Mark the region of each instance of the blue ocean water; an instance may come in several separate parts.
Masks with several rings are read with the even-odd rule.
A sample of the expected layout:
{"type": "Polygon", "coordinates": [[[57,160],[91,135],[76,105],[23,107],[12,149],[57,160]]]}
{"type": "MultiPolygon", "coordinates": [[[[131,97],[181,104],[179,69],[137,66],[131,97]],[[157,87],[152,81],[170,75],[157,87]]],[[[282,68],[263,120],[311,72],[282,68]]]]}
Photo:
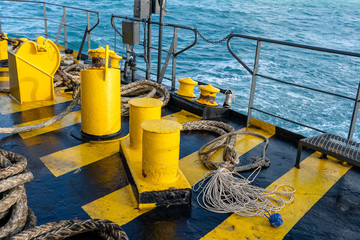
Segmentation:
{"type": "MultiPolygon", "coordinates": [[[[166,8],[169,14],[164,17],[166,22],[195,27],[205,36],[211,40],[219,40],[231,32],[248,35],[353,52],[360,52],[360,2],[356,0],[335,1],[331,0],[304,1],[284,0],[260,0],[256,1],[246,0],[206,0],[201,1],[179,0],[168,0],[166,8]]],[[[355,98],[359,80],[360,60],[353,57],[345,57],[263,43],[260,58],[259,74],[265,75],[290,82],[320,89],[355,98]]],[[[345,137],[348,133],[354,102],[281,84],[259,77],[256,92],[254,106],[271,113],[345,137]]],[[[214,45],[200,39],[195,47],[178,56],[177,78],[189,77],[224,88],[231,89],[236,96],[232,108],[247,114],[251,76],[227,51],[226,42],[214,45]]],[[[111,0],[97,1],[93,0],[73,1],[68,0],[62,1],[51,0],[50,2],[100,11],[101,19],[100,25],[91,33],[92,47],[109,44],[113,49],[114,45],[114,32],[110,24],[110,14],[133,16],[133,0],[111,0]]],[[[20,15],[19,8],[23,16],[34,17],[34,13],[42,18],[43,11],[42,5],[7,2],[1,2],[0,11],[2,16],[15,14],[20,15]]],[[[247,65],[253,68],[256,43],[254,41],[233,39],[232,44],[234,50],[247,65]]],[[[17,32],[40,32],[44,22],[36,20],[28,20],[28,24],[24,24],[14,19],[10,20],[2,19],[2,30],[11,32],[15,28],[17,32]]],[[[304,135],[312,135],[318,133],[254,111],[254,116],[304,135]]],[[[67,10],[67,22],[84,29],[86,15],[77,11],[67,10]]],[[[178,50],[193,41],[193,33],[179,30],[178,50]]],[[[60,21],[62,8],[47,6],[48,19],[60,21]]],[[[68,28],[69,41],[79,46],[83,32],[68,28]]],[[[360,118],[358,118],[354,139],[360,142],[360,118]]],[[[49,23],[49,30],[52,35],[56,35],[59,25],[49,23]]],[[[153,51],[152,71],[156,72],[156,52],[153,51]]],[[[165,36],[164,49],[168,49],[171,39],[165,36]]],[[[117,53],[121,54],[123,43],[117,41],[117,53]]],[[[153,43],[157,43],[157,28],[154,27],[153,43]]],[[[172,29],[165,29],[165,35],[172,34],[172,29]]],[[[136,46],[136,50],[140,55],[143,50],[136,46]]],[[[95,17],[91,14],[91,22],[95,24],[95,17]]],[[[142,61],[138,58],[139,66],[144,67],[142,61]]],[[[223,96],[219,96],[218,102],[223,102],[223,96]]],[[[170,67],[166,74],[171,77],[170,67]]],[[[155,14],[154,19],[159,19],[155,14]]],[[[117,21],[120,27],[121,22],[117,21]]]]}

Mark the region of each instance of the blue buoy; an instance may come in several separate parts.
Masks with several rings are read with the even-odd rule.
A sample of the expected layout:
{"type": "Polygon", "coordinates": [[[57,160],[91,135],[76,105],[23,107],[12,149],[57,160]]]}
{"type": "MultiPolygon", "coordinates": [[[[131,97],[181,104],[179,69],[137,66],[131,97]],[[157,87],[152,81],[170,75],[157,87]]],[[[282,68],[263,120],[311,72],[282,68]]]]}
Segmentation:
{"type": "Polygon", "coordinates": [[[272,227],[276,228],[282,225],[283,224],[283,220],[281,215],[279,213],[275,213],[270,215],[270,213],[266,210],[265,210],[269,215],[268,217],[264,212],[264,215],[268,218],[270,223],[272,227]]]}

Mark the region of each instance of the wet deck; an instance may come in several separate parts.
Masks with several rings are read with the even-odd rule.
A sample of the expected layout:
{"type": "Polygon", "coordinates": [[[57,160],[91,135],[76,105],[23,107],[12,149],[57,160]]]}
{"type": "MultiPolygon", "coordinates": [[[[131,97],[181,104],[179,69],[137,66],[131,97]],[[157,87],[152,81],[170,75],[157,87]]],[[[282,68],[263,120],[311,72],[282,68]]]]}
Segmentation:
{"type": "MultiPolygon", "coordinates": [[[[192,206],[181,206],[156,208],[139,210],[129,184],[126,178],[120,154],[118,142],[100,143],[81,142],[70,135],[71,129],[80,125],[80,109],[78,105],[70,114],[59,123],[43,129],[21,134],[0,134],[0,147],[23,155],[28,159],[28,168],[34,175],[34,180],[26,184],[29,205],[36,214],[39,224],[66,219],[104,218],[122,225],[130,239],[293,239],[358,239],[360,222],[360,200],[359,169],[342,163],[334,159],[319,159],[319,154],[304,150],[302,156],[301,169],[294,169],[297,150],[297,141],[287,132],[273,126],[264,130],[253,126],[251,130],[269,137],[270,143],[266,153],[271,162],[269,169],[263,169],[255,181],[255,185],[271,189],[282,183],[292,185],[296,190],[294,202],[288,205],[281,211],[285,224],[277,229],[272,228],[266,217],[241,217],[236,215],[211,213],[201,208],[196,201],[197,193],[193,193],[192,206]]],[[[55,102],[51,101],[33,104],[18,105],[6,94],[0,93],[0,117],[1,127],[33,123],[47,119],[60,113],[71,102],[71,95],[58,89],[55,102]]],[[[189,132],[181,134],[180,168],[192,185],[200,178],[206,170],[199,161],[196,152],[202,145],[214,138],[213,134],[205,132],[189,132]]],[[[262,140],[247,136],[241,136],[237,142],[236,147],[241,156],[240,164],[251,163],[251,156],[260,156],[263,144],[262,140]]],[[[167,106],[162,113],[162,117],[182,122],[197,120],[201,117],[174,106],[167,106]]],[[[244,129],[244,122],[239,118],[231,116],[225,120],[237,129],[244,129]]],[[[122,129],[125,134],[128,130],[128,118],[124,117],[122,121],[122,129]]]]}

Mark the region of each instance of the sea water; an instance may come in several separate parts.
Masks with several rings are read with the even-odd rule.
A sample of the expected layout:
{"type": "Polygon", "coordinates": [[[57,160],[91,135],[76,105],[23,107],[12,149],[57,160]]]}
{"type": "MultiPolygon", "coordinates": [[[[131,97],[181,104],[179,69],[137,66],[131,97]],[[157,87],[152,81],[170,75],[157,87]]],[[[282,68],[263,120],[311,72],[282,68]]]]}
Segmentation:
{"type": "MultiPolygon", "coordinates": [[[[360,0],[344,0],[340,1],[330,0],[305,0],[301,1],[289,0],[204,0],[200,1],[184,0],[167,0],[165,22],[197,28],[209,40],[220,40],[231,32],[248,35],[353,52],[360,52],[360,0]]],[[[354,98],[359,84],[360,59],[293,48],[267,43],[262,43],[258,73],[288,82],[307,86],[354,98]]],[[[294,87],[259,77],[253,106],[269,113],[345,137],[347,136],[354,106],[353,101],[294,87]]],[[[226,41],[218,44],[210,44],[200,38],[194,47],[178,56],[177,61],[177,78],[190,77],[195,80],[207,82],[224,89],[231,89],[235,96],[232,108],[247,115],[251,81],[252,77],[229,53],[226,46],[226,41]]],[[[91,34],[92,48],[108,44],[114,49],[114,31],[110,24],[110,15],[133,16],[133,0],[108,0],[58,1],[52,0],[48,2],[99,11],[101,18],[100,24],[91,34]]],[[[16,15],[30,18],[43,17],[43,5],[8,2],[0,2],[1,16],[16,15]]],[[[27,19],[28,24],[14,19],[2,19],[2,30],[10,32],[28,32],[43,33],[44,21],[27,19]]],[[[242,39],[234,39],[230,42],[235,53],[253,70],[256,42],[242,39]]],[[[318,134],[318,132],[254,111],[252,116],[307,136],[318,134]]],[[[67,23],[85,29],[86,14],[68,8],[67,13],[67,23]]],[[[192,31],[179,30],[178,51],[195,40],[192,31]]],[[[68,40],[76,45],[80,44],[84,32],[68,27],[68,40]]],[[[59,22],[62,15],[62,8],[47,6],[48,19],[59,22]]],[[[165,28],[163,48],[167,50],[171,44],[172,29],[165,28]]],[[[56,37],[59,24],[48,22],[49,34],[56,37]]],[[[156,74],[157,60],[157,51],[152,51],[152,71],[156,74]]],[[[354,139],[360,142],[360,120],[358,116],[354,139]]],[[[118,36],[116,53],[123,54],[123,45],[118,36]]],[[[157,44],[158,28],[153,26],[153,44],[157,44]]],[[[135,51],[139,54],[143,54],[143,48],[136,46],[135,51]]],[[[143,60],[138,56],[138,66],[144,68],[143,60]]],[[[95,25],[96,19],[95,14],[91,14],[91,23],[95,25]]],[[[166,77],[171,77],[171,65],[166,72],[166,77]]],[[[220,94],[217,101],[221,103],[225,97],[220,94]]],[[[121,19],[116,19],[117,26],[121,26],[121,19]]],[[[160,17],[154,14],[153,18],[156,22],[160,17]]],[[[166,53],[163,53],[162,60],[166,59],[166,53]]],[[[168,85],[169,81],[163,80],[168,85]]]]}

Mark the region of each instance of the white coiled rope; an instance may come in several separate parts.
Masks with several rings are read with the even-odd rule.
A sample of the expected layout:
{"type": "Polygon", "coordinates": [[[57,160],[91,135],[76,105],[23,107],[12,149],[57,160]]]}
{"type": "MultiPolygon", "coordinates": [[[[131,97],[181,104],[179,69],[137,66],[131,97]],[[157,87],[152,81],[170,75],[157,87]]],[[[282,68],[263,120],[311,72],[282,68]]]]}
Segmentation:
{"type": "Polygon", "coordinates": [[[195,184],[194,191],[200,191],[197,197],[198,204],[203,208],[209,211],[217,213],[235,213],[241,216],[249,217],[254,216],[263,216],[264,211],[273,212],[278,212],[287,204],[292,202],[295,198],[293,194],[295,190],[292,186],[286,185],[278,185],[275,190],[270,190],[255,186],[251,184],[260,172],[261,168],[257,167],[248,178],[243,177],[242,175],[236,172],[231,172],[225,168],[219,168],[213,171],[209,171],[205,173],[203,178],[195,184]]]}

